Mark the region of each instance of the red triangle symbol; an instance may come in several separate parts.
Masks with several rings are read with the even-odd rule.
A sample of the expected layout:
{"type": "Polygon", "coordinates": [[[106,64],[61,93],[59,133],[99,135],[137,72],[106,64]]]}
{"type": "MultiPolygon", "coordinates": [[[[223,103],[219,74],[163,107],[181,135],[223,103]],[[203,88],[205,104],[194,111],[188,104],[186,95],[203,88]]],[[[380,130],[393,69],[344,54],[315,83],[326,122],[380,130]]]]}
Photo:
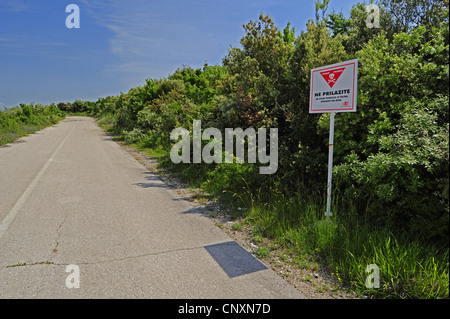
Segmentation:
{"type": "Polygon", "coordinates": [[[339,78],[345,69],[345,67],[343,68],[341,68],[328,71],[320,72],[320,73],[324,79],[328,84],[331,88],[332,88],[339,78]]]}

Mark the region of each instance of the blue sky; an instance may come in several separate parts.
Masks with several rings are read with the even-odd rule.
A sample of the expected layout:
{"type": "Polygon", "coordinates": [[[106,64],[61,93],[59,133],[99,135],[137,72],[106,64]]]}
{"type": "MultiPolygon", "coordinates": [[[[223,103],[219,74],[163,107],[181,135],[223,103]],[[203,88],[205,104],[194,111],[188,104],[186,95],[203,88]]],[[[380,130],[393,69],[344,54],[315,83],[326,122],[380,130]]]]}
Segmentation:
{"type": "MultiPolygon", "coordinates": [[[[145,83],[145,79],[166,77],[185,64],[197,69],[207,62],[211,65],[220,64],[230,46],[239,46],[239,41],[244,34],[242,26],[251,20],[257,20],[261,11],[269,14],[279,28],[284,28],[289,21],[296,29],[297,36],[304,29],[307,21],[314,18],[315,1],[294,0],[284,1],[262,0],[257,1],[239,0],[200,0],[194,1],[182,0],[67,0],[0,0],[0,106],[12,107],[22,103],[45,103],[71,102],[76,99],[96,101],[100,97],[125,93],[131,88],[145,83]],[[67,29],[65,22],[68,15],[65,11],[68,4],[77,4],[80,9],[80,29],[67,29]]],[[[347,16],[352,6],[358,0],[330,0],[329,10],[343,11],[347,16]]]]}

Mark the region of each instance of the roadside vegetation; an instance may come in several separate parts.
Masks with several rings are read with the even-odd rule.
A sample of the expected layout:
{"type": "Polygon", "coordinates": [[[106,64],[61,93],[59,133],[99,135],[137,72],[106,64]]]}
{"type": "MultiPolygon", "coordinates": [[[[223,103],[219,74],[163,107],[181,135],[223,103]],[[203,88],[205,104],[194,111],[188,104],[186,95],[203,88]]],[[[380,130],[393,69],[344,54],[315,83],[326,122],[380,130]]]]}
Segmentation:
{"type": "MultiPolygon", "coordinates": [[[[255,238],[267,237],[304,260],[326,265],[342,285],[371,298],[449,298],[449,40],[448,1],[409,0],[401,2],[390,0],[376,2],[380,8],[380,28],[367,28],[366,3],[355,4],[349,13],[328,10],[329,1],[316,1],[316,14],[299,34],[288,24],[283,28],[277,27],[270,17],[262,13],[257,20],[244,25],[245,34],[239,47],[230,48],[221,65],[206,65],[198,69],[185,67],[162,79],[146,79],[145,84],[120,95],[100,98],[95,102],[79,101],[57,104],[61,111],[96,116],[100,125],[126,142],[158,158],[161,166],[175,174],[181,179],[212,194],[234,209],[234,216],[252,227],[255,238]],[[215,127],[224,132],[225,128],[279,128],[278,169],[274,175],[258,174],[259,163],[173,164],[168,156],[171,148],[170,132],[178,126],[192,131],[193,120],[202,120],[202,128],[215,127]],[[326,191],[329,115],[308,114],[310,69],[355,58],[359,60],[358,112],[336,114],[333,181],[333,217],[327,220],[324,216],[326,191]],[[368,288],[366,266],[376,264],[380,272],[380,288],[368,288]]],[[[0,114],[16,114],[18,118],[24,118],[23,107],[0,114]]],[[[1,118],[0,132],[14,125],[1,118]]],[[[261,246],[258,255],[267,256],[271,249],[261,246]]]]}
{"type": "Polygon", "coordinates": [[[57,123],[65,117],[65,113],[59,109],[54,104],[47,106],[31,103],[33,104],[20,104],[20,106],[9,108],[4,110],[0,110],[0,146],[12,142],[17,139],[57,123]]]}
{"type": "MultiPolygon", "coordinates": [[[[277,27],[269,16],[262,13],[257,20],[244,25],[245,35],[240,42],[242,46],[230,48],[221,65],[205,65],[200,69],[185,67],[162,79],[147,79],[145,85],[133,88],[128,93],[100,99],[94,103],[77,101],[69,110],[96,116],[103,127],[120,137],[126,142],[159,158],[160,164],[183,180],[216,196],[231,207],[246,207],[235,212],[235,217],[252,226],[255,235],[268,238],[305,260],[326,264],[339,282],[359,294],[375,298],[449,298],[449,121],[449,60],[448,2],[412,0],[403,2],[387,1],[380,2],[380,28],[367,28],[366,21],[368,15],[364,2],[354,5],[348,17],[342,12],[328,12],[328,1],[316,1],[316,14],[299,34],[289,24],[282,29],[277,27]],[[277,173],[270,175],[258,174],[259,163],[173,164],[168,156],[171,148],[170,133],[175,127],[184,127],[192,132],[193,120],[202,120],[202,128],[212,127],[220,129],[223,134],[225,128],[277,127],[279,134],[279,158],[277,173]],[[324,218],[325,205],[329,114],[308,114],[310,69],[355,58],[359,60],[358,113],[341,113],[336,116],[335,129],[333,216],[329,221],[324,218]],[[366,266],[376,264],[380,272],[380,288],[366,288],[366,266]]],[[[263,257],[270,251],[265,247],[257,253],[263,257]]]]}

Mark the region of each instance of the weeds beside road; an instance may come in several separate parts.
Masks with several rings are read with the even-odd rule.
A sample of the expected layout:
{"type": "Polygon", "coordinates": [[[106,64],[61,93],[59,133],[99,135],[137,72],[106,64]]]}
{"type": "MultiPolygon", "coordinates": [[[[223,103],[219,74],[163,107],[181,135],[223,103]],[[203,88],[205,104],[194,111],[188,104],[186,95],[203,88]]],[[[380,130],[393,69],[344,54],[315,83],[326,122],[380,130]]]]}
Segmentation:
{"type": "Polygon", "coordinates": [[[25,104],[20,104],[20,106],[0,111],[0,146],[14,141],[23,136],[33,133],[46,127],[57,123],[65,117],[65,112],[61,111],[53,104],[49,106],[35,105],[33,103],[29,105],[25,104]]]}

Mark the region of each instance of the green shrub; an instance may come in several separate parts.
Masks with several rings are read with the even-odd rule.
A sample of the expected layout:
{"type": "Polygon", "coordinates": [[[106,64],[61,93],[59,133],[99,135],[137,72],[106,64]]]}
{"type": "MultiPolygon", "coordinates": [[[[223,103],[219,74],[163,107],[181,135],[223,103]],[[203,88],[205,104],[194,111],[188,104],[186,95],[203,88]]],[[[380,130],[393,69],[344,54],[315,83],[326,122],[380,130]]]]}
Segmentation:
{"type": "Polygon", "coordinates": [[[13,141],[16,139],[28,134],[32,133],[45,127],[56,123],[64,118],[64,113],[57,108],[53,103],[49,106],[37,105],[33,104],[20,104],[20,107],[15,107],[0,111],[0,145],[2,145],[13,141]]]}
{"type": "Polygon", "coordinates": [[[135,128],[131,131],[123,131],[123,135],[124,141],[126,144],[133,144],[138,142],[142,140],[144,137],[145,136],[141,129],[137,128],[135,128]]]}
{"type": "Polygon", "coordinates": [[[210,192],[214,194],[220,194],[226,192],[228,196],[232,196],[236,193],[243,193],[247,188],[247,181],[251,181],[258,175],[254,172],[257,168],[252,164],[243,163],[243,164],[221,163],[215,165],[215,168],[207,173],[207,179],[202,185],[210,192]]]}
{"type": "MultiPolygon", "coordinates": [[[[399,122],[394,128],[391,134],[378,134],[375,128],[371,130],[369,138],[375,141],[379,148],[378,152],[369,156],[364,161],[355,153],[347,157],[347,162],[336,167],[336,179],[344,201],[350,203],[363,203],[368,218],[378,227],[385,227],[395,232],[401,230],[406,231],[425,240],[433,240],[448,243],[449,208],[448,203],[448,185],[449,181],[448,160],[449,156],[448,125],[439,125],[438,113],[435,111],[441,104],[448,105],[448,96],[424,103],[405,103],[399,122]]],[[[357,206],[360,211],[364,208],[357,206]]]]}

